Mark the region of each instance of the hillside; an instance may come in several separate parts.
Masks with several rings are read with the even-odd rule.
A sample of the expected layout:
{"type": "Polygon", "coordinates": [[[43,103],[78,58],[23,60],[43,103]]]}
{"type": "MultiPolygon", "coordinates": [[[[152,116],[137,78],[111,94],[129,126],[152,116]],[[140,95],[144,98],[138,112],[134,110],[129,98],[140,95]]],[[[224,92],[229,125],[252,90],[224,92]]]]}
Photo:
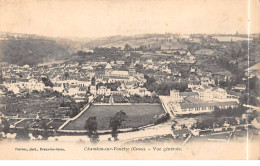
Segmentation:
{"type": "Polygon", "coordinates": [[[23,65],[27,64],[30,65],[34,65],[40,63],[46,62],[63,59],[69,56],[72,50],[72,47],[65,42],[58,41],[46,39],[34,38],[28,38],[12,39],[12,38],[8,40],[1,40],[0,43],[0,51],[1,61],[10,63],[14,64],[23,65]]]}
{"type": "Polygon", "coordinates": [[[166,48],[166,49],[170,48],[172,49],[183,48],[187,48],[187,45],[177,42],[176,39],[172,39],[171,42],[165,42],[166,35],[162,34],[139,34],[141,35],[127,36],[122,36],[120,35],[107,37],[103,38],[99,38],[86,43],[86,45],[85,46],[90,48],[99,47],[119,47],[124,48],[125,45],[128,44],[132,47],[139,47],[143,45],[151,45],[152,47],[156,47],[160,45],[162,49],[166,48]]]}

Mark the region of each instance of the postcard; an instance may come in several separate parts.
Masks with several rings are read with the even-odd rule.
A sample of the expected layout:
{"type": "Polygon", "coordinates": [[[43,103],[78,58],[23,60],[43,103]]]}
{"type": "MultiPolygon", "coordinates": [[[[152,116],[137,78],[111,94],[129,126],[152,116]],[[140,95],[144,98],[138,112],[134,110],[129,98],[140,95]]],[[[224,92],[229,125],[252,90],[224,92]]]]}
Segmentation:
{"type": "Polygon", "coordinates": [[[254,0],[55,0],[0,0],[0,60],[1,64],[0,79],[0,160],[147,160],[260,160],[260,106],[259,82],[260,70],[260,0],[254,0]]]}

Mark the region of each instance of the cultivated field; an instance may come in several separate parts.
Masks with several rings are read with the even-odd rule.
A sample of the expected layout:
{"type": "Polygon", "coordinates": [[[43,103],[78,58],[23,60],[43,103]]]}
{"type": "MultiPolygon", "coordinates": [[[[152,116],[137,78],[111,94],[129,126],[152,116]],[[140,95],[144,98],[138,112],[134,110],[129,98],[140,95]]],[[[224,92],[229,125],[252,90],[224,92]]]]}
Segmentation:
{"type": "Polygon", "coordinates": [[[164,111],[161,105],[146,105],[148,104],[141,105],[137,104],[139,105],[96,105],[92,106],[77,119],[68,123],[64,128],[64,130],[84,130],[84,126],[86,121],[88,118],[93,116],[97,117],[98,125],[98,130],[105,130],[109,129],[109,124],[110,118],[114,116],[118,111],[122,110],[126,113],[128,117],[127,121],[123,122],[123,124],[120,128],[125,128],[138,127],[152,123],[155,121],[154,118],[157,115],[164,113],[164,111]]]}

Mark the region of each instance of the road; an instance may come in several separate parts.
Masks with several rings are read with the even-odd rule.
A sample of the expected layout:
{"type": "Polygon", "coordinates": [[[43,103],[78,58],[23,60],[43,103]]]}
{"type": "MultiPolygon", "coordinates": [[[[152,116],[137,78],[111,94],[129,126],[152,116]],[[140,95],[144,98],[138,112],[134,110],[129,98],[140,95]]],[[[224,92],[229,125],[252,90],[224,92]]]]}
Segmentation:
{"type": "MultiPolygon", "coordinates": [[[[117,142],[124,142],[130,140],[148,137],[162,135],[172,134],[171,127],[171,123],[169,122],[161,124],[154,126],[148,127],[144,129],[138,131],[122,133],[119,133],[118,136],[119,141],[117,142]]],[[[49,140],[55,140],[56,138],[60,141],[74,141],[72,142],[78,141],[82,141],[89,142],[89,138],[85,135],[83,136],[67,136],[49,137],[48,141],[49,140]]],[[[101,135],[99,136],[100,142],[107,142],[110,137],[113,140],[110,133],[106,135],[101,135]]]]}

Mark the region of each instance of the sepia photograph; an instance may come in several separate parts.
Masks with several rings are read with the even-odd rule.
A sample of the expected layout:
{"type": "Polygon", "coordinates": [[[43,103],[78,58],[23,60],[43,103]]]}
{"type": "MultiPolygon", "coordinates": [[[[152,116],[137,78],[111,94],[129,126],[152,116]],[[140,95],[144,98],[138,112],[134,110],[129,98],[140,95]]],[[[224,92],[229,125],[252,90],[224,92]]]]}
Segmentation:
{"type": "Polygon", "coordinates": [[[260,160],[260,100],[259,87],[260,65],[260,0],[14,0],[0,0],[0,160],[167,160],[260,160]]]}

